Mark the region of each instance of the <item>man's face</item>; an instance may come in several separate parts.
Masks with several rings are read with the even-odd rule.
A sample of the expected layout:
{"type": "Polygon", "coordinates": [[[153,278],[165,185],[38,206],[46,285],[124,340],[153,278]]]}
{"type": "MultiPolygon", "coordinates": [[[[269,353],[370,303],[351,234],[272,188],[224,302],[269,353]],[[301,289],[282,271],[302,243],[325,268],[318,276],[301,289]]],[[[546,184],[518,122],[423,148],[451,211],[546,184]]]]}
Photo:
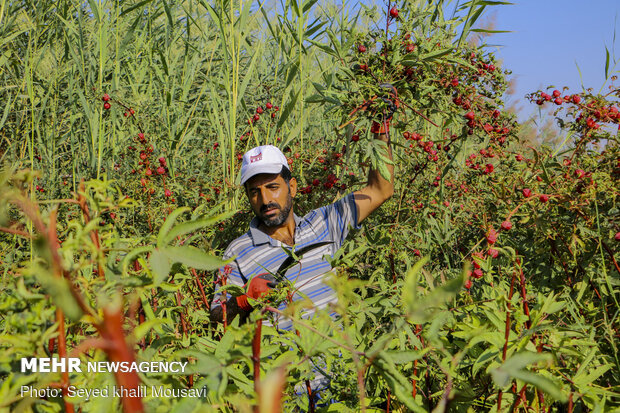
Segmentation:
{"type": "Polygon", "coordinates": [[[292,199],[296,194],[296,181],[294,177],[290,179],[289,186],[279,174],[259,174],[249,179],[246,183],[246,192],[253,211],[260,221],[267,227],[276,227],[282,225],[288,218],[292,208],[292,199]]]}

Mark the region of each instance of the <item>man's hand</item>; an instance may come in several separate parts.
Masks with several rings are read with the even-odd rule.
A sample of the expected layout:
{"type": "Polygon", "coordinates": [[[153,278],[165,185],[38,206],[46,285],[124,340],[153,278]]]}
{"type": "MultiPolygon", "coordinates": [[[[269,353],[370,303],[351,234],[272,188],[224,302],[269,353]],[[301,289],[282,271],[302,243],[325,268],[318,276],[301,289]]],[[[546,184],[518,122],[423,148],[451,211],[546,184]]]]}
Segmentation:
{"type": "Polygon", "coordinates": [[[237,304],[242,310],[250,311],[252,308],[248,301],[248,297],[255,299],[257,299],[269,293],[276,285],[276,280],[270,273],[264,273],[252,278],[249,283],[247,290],[247,294],[236,297],[237,304]]]}
{"type": "Polygon", "coordinates": [[[371,132],[381,134],[386,133],[389,129],[389,123],[399,106],[398,95],[397,91],[395,87],[389,83],[383,83],[379,85],[379,87],[386,90],[386,92],[390,98],[382,96],[380,97],[387,105],[387,112],[384,117],[383,122],[379,122],[373,121],[371,128],[371,132]]]}

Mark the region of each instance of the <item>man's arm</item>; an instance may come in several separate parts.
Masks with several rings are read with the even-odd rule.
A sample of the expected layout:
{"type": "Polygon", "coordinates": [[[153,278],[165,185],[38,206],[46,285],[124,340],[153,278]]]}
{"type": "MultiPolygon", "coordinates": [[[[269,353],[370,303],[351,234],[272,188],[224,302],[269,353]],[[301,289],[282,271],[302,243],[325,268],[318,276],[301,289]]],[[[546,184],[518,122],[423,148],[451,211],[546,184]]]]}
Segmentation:
{"type": "MultiPolygon", "coordinates": [[[[358,224],[360,223],[388,199],[393,195],[394,189],[394,168],[393,164],[386,164],[390,177],[389,181],[382,177],[379,171],[373,168],[369,172],[367,186],[359,190],[354,192],[354,197],[358,212],[358,224]]],[[[375,134],[375,138],[387,143],[387,156],[392,162],[392,151],[388,135],[384,133],[375,134]]]]}

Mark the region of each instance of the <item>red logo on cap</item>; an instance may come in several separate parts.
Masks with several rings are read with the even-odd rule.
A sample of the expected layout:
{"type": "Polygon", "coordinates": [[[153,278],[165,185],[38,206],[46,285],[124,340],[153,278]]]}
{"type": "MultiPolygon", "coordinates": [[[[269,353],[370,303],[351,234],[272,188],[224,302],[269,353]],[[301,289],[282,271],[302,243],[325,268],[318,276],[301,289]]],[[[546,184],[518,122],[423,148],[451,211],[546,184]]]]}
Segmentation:
{"type": "Polygon", "coordinates": [[[253,162],[262,160],[262,152],[254,156],[250,156],[250,163],[254,163],[253,162]]]}

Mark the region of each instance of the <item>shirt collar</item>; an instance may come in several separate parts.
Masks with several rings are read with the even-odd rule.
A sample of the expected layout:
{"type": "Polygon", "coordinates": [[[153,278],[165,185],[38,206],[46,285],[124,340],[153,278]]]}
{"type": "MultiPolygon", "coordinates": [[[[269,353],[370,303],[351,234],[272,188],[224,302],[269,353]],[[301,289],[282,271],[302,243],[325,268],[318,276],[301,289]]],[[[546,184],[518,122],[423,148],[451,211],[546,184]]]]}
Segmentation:
{"type": "MultiPolygon", "coordinates": [[[[259,222],[258,218],[255,216],[251,221],[249,227],[249,233],[255,247],[262,244],[269,243],[273,246],[278,246],[279,242],[268,235],[258,228],[259,222]]],[[[294,214],[293,214],[296,227],[296,236],[301,223],[304,219],[294,214]]]]}

